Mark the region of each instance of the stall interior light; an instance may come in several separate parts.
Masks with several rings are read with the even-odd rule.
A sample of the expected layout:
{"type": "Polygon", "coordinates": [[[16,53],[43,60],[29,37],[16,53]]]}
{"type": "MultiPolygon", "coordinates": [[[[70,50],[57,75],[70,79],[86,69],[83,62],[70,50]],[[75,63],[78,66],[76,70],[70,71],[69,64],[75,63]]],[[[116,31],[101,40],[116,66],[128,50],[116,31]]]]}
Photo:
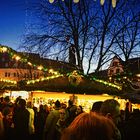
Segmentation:
{"type": "MultiPolygon", "coordinates": [[[[116,6],[116,1],[118,0],[112,0],[112,7],[115,8],[116,6]]],[[[103,5],[104,5],[105,1],[106,0],[100,0],[100,4],[103,5]]],[[[81,0],[73,0],[74,3],[77,3],[81,0]]],[[[50,3],[52,3],[56,0],[49,0],[50,3]]],[[[65,0],[61,0],[63,1],[65,0]]],[[[93,0],[95,1],[97,0],[93,0]]]]}
{"type": "Polygon", "coordinates": [[[135,75],[138,77],[140,77],[140,74],[135,75]]]}

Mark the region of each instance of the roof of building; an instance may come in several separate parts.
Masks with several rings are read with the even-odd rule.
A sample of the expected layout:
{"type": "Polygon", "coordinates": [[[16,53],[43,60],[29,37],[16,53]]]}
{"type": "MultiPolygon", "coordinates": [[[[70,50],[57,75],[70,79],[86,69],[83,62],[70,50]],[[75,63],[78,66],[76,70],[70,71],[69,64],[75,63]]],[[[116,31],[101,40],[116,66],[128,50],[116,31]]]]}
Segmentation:
{"type": "Polygon", "coordinates": [[[12,68],[10,67],[22,68],[26,67],[26,69],[28,65],[27,62],[31,62],[32,64],[45,66],[45,67],[49,69],[51,68],[55,70],[63,70],[63,72],[70,72],[76,69],[77,69],[79,68],[75,65],[71,64],[67,62],[56,60],[40,57],[40,55],[36,53],[22,52],[18,52],[6,46],[0,46],[3,47],[7,47],[9,51],[2,52],[1,50],[0,55],[0,59],[1,57],[0,62],[0,68],[12,68]],[[21,57],[22,61],[17,61],[16,59],[12,59],[14,55],[12,54],[19,55],[21,57]],[[25,63],[24,59],[28,59],[27,60],[25,63]]]}
{"type": "Polygon", "coordinates": [[[120,58],[116,57],[120,60],[120,62],[124,68],[128,71],[135,73],[136,71],[136,73],[140,71],[140,57],[135,58],[131,58],[126,61],[124,61],[120,58]]]}

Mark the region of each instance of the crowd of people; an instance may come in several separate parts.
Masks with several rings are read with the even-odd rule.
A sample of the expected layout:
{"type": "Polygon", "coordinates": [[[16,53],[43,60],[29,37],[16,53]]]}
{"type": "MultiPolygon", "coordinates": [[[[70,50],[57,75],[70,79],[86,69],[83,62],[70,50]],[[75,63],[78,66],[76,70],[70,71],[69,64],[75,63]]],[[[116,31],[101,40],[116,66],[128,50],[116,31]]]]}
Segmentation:
{"type": "Polygon", "coordinates": [[[24,140],[28,139],[33,140],[135,140],[139,137],[140,119],[140,113],[139,109],[132,110],[128,101],[126,104],[125,110],[120,110],[120,105],[118,101],[114,99],[108,99],[104,101],[100,101],[94,102],[90,111],[85,113],[82,106],[74,104],[73,100],[69,99],[67,104],[61,102],[57,100],[53,103],[51,107],[47,105],[40,104],[39,108],[33,106],[32,101],[25,100],[19,96],[14,102],[11,102],[9,96],[0,98],[0,140],[9,140],[13,139],[18,140],[24,140]]]}

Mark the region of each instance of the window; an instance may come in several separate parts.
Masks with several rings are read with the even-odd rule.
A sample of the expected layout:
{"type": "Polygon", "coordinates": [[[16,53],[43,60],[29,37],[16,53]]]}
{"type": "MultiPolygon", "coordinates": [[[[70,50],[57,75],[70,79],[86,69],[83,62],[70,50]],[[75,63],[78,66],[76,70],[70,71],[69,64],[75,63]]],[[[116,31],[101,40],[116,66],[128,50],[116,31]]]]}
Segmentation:
{"type": "Polygon", "coordinates": [[[8,77],[10,77],[10,73],[8,73],[8,77]]]}
{"type": "Polygon", "coordinates": [[[6,71],[5,73],[5,77],[8,77],[8,73],[6,71]]]}
{"type": "Polygon", "coordinates": [[[110,74],[111,76],[114,72],[114,70],[110,70],[110,74]]]}
{"type": "Polygon", "coordinates": [[[15,78],[17,75],[16,73],[13,74],[15,78]]]}
{"type": "Polygon", "coordinates": [[[5,73],[5,77],[10,77],[10,73],[6,72],[5,73]]]}
{"type": "Polygon", "coordinates": [[[120,73],[120,69],[116,69],[116,73],[120,73]]]}
{"type": "Polygon", "coordinates": [[[118,62],[113,62],[113,66],[118,66],[118,62]]]}
{"type": "Polygon", "coordinates": [[[19,77],[19,73],[17,73],[17,77],[19,77]]]}

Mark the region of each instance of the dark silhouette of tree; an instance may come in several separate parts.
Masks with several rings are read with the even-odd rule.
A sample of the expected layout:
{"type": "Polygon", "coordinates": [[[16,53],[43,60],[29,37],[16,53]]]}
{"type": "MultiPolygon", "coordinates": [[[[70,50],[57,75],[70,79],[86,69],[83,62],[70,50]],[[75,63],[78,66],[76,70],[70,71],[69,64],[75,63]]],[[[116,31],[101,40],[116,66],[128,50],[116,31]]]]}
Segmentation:
{"type": "Polygon", "coordinates": [[[124,58],[124,60],[126,63],[127,64],[128,59],[135,56],[139,56],[140,51],[139,51],[138,47],[140,43],[140,10],[137,8],[140,6],[138,1],[129,1],[129,2],[125,7],[125,12],[122,12],[116,19],[120,21],[118,27],[119,28],[124,27],[116,38],[116,44],[118,47],[119,51],[118,55],[119,55],[124,58]]]}
{"type": "Polygon", "coordinates": [[[39,52],[42,55],[46,57],[56,58],[63,59],[64,61],[68,60],[69,51],[69,47],[73,44],[75,51],[76,64],[78,68],[82,71],[83,71],[83,61],[86,49],[88,49],[89,43],[87,46],[87,44],[91,38],[92,25],[93,25],[95,15],[97,15],[93,11],[91,14],[92,5],[90,0],[86,1],[87,0],[80,1],[80,2],[76,4],[69,0],[63,2],[60,0],[52,4],[51,4],[47,1],[42,0],[37,3],[33,6],[31,10],[35,11],[39,18],[40,23],[34,27],[40,29],[37,33],[33,32],[25,36],[26,38],[24,43],[24,48],[29,51],[39,52]],[[69,36],[69,41],[65,38],[69,36]]]}
{"type": "MultiPolygon", "coordinates": [[[[41,0],[33,5],[30,10],[37,15],[38,19],[34,20],[38,23],[32,26],[33,31],[25,36],[23,47],[26,50],[30,52],[36,52],[41,54],[41,56],[65,61],[69,61],[69,50],[72,45],[75,52],[74,58],[75,57],[74,63],[79,70],[84,71],[84,66],[87,65],[87,73],[89,73],[91,69],[93,69],[93,64],[97,64],[94,68],[96,72],[100,71],[103,66],[109,62],[113,58],[112,54],[116,53],[118,55],[120,54],[120,50],[123,51],[122,46],[125,42],[125,48],[128,43],[125,39],[123,44],[121,41],[122,38],[126,39],[126,33],[128,38],[130,39],[132,48],[136,48],[139,44],[137,36],[139,31],[138,18],[139,17],[134,14],[138,13],[138,9],[132,12],[129,22],[123,22],[128,17],[127,14],[135,7],[134,3],[129,10],[127,6],[131,0],[118,0],[115,8],[112,7],[111,0],[105,2],[105,3],[102,7],[98,2],[89,0],[82,0],[78,3],[74,3],[70,0],[61,1],[63,0],[58,0],[51,4],[46,0],[41,0]],[[131,39],[128,34],[133,34],[131,39]]],[[[134,51],[130,51],[129,58],[133,52],[134,51]]]]}

